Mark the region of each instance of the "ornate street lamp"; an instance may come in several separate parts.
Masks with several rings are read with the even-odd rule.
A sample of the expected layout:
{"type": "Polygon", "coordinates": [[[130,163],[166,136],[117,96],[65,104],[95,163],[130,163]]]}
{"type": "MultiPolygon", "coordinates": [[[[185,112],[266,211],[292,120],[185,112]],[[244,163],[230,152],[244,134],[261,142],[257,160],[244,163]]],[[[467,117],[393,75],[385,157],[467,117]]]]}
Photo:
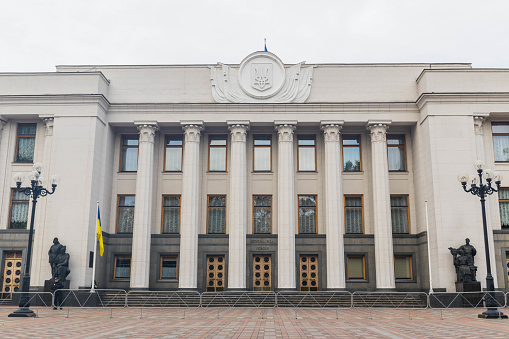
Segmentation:
{"type": "Polygon", "coordinates": [[[494,281],[491,273],[491,269],[489,248],[487,226],[485,204],[485,197],[499,191],[502,179],[502,175],[497,172],[493,172],[489,169],[484,170],[484,163],[480,160],[475,161],[475,167],[477,171],[477,175],[462,174],[458,175],[458,181],[462,184],[464,191],[480,197],[482,216],[485,247],[486,264],[487,268],[486,285],[487,293],[485,297],[485,305],[488,309],[481,314],[478,315],[479,318],[509,318],[497,309],[497,303],[494,297],[494,281]],[[483,184],[483,172],[487,183],[483,184]],[[492,187],[492,180],[496,184],[496,188],[492,187]],[[467,182],[471,185],[470,189],[467,189],[467,182]]]}
{"type": "Polygon", "coordinates": [[[23,179],[23,174],[17,173],[14,177],[18,191],[32,197],[32,207],[26,262],[24,275],[22,279],[21,291],[21,295],[19,303],[19,309],[8,315],[11,317],[34,317],[35,313],[30,308],[30,298],[29,294],[30,286],[30,269],[32,246],[34,223],[37,199],[41,196],[43,197],[54,193],[60,178],[56,174],[50,177],[49,182],[51,185],[51,191],[43,187],[45,179],[39,176],[43,169],[43,163],[35,163],[33,166],[34,171],[30,172],[27,176],[31,183],[31,187],[21,188],[21,186],[23,179]]]}

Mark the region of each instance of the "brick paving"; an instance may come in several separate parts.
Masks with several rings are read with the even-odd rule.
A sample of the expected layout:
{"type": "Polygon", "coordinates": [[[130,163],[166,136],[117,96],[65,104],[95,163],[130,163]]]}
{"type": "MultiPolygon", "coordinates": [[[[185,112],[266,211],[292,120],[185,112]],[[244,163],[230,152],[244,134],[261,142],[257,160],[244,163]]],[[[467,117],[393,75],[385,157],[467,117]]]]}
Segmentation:
{"type": "MultiPolygon", "coordinates": [[[[8,318],[7,315],[15,309],[1,307],[0,312],[0,338],[11,338],[142,338],[317,338],[482,338],[509,338],[509,320],[486,320],[477,318],[478,310],[411,310],[383,309],[340,309],[336,320],[336,309],[298,309],[296,315],[294,309],[285,308],[265,309],[262,320],[262,310],[249,308],[225,309],[219,309],[187,309],[184,318],[184,309],[138,309],[113,309],[112,317],[109,309],[81,309],[73,308],[61,310],[39,309],[39,318],[8,318]]],[[[509,309],[504,309],[505,314],[509,314],[509,309]]]]}

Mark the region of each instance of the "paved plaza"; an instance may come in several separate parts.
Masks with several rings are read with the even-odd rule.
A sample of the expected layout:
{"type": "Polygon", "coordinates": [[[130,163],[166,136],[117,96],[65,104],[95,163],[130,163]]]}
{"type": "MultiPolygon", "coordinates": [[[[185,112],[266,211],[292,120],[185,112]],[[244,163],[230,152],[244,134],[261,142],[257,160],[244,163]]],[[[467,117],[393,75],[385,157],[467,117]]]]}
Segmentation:
{"type": "Polygon", "coordinates": [[[231,309],[187,309],[184,316],[184,309],[112,309],[78,309],[74,308],[61,310],[39,309],[39,318],[7,318],[13,308],[0,308],[1,338],[162,338],[403,338],[509,338],[509,320],[484,320],[476,318],[480,310],[424,310],[368,309],[353,309],[339,310],[336,318],[336,309],[299,309],[296,314],[294,309],[288,308],[264,309],[263,317],[260,309],[243,308],[231,309]]]}

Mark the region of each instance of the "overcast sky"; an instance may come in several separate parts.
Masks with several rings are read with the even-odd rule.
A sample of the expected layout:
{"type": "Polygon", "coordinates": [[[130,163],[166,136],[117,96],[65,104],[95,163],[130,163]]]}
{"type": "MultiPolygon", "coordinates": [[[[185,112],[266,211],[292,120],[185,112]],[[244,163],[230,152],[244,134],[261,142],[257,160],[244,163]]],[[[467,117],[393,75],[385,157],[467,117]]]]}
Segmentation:
{"type": "Polygon", "coordinates": [[[0,0],[0,72],[55,71],[54,65],[85,64],[191,64],[238,63],[251,52],[263,49],[263,39],[267,38],[268,50],[278,55],[284,63],[308,62],[313,63],[459,62],[471,62],[474,67],[509,68],[509,0],[439,0],[307,0],[214,0],[143,0],[0,0]]]}

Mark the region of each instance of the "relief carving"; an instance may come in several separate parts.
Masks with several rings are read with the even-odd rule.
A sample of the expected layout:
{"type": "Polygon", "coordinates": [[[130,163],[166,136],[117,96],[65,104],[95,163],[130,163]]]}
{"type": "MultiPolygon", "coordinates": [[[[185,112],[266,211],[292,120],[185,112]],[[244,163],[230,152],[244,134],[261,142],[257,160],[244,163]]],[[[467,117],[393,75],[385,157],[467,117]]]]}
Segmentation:
{"type": "Polygon", "coordinates": [[[479,116],[474,116],[474,125],[475,135],[483,135],[483,124],[486,119],[485,117],[479,116]]]}
{"type": "Polygon", "coordinates": [[[52,117],[48,117],[50,118],[44,118],[43,120],[45,123],[45,135],[48,136],[52,136],[53,134],[54,118],[52,117]]]}

